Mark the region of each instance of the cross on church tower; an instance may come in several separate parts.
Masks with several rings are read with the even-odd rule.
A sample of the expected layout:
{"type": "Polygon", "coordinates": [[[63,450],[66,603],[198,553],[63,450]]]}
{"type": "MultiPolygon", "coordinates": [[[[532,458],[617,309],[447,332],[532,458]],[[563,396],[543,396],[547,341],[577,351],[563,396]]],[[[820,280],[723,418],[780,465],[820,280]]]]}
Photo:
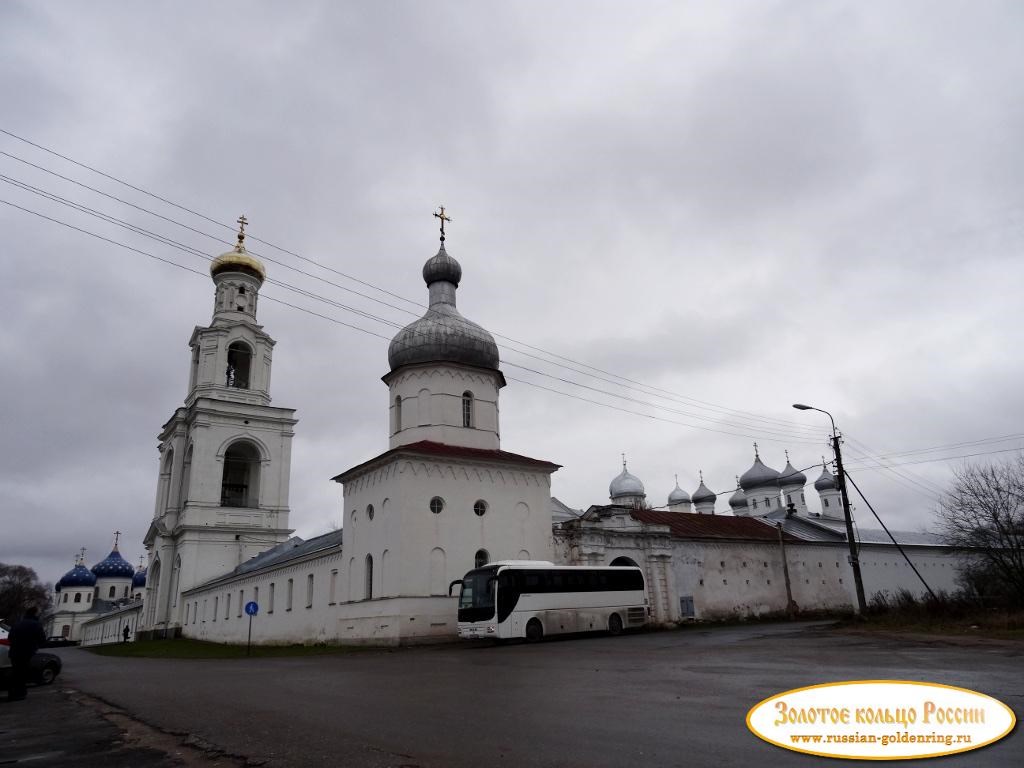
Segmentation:
{"type": "Polygon", "coordinates": [[[440,219],[440,240],[442,244],[445,240],[445,222],[450,222],[453,220],[445,214],[445,208],[443,205],[439,207],[439,212],[434,212],[433,216],[440,219]]]}
{"type": "Polygon", "coordinates": [[[235,221],[239,224],[239,232],[237,236],[237,240],[236,251],[244,251],[244,246],[245,232],[244,228],[248,222],[244,214],[235,221]]]}
{"type": "Polygon", "coordinates": [[[754,441],[753,446],[755,450],[755,459],[759,459],[758,446],[759,445],[755,442],[754,441]]]}
{"type": "Polygon", "coordinates": [[[115,531],[114,549],[117,549],[121,533],[118,529],[117,531],[115,531]]]}

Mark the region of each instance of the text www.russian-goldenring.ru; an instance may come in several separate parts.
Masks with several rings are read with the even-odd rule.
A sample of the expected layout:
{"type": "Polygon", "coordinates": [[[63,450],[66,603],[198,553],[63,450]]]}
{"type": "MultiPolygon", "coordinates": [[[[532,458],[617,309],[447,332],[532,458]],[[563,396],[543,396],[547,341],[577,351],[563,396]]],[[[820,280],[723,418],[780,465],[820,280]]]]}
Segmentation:
{"type": "Polygon", "coordinates": [[[906,731],[882,735],[857,733],[849,734],[818,734],[806,735],[794,734],[790,736],[792,744],[879,744],[884,747],[894,744],[904,744],[908,743],[927,744],[931,743],[949,746],[956,744],[969,744],[972,740],[970,734],[942,734],[938,733],[924,734],[913,734],[906,731]]]}

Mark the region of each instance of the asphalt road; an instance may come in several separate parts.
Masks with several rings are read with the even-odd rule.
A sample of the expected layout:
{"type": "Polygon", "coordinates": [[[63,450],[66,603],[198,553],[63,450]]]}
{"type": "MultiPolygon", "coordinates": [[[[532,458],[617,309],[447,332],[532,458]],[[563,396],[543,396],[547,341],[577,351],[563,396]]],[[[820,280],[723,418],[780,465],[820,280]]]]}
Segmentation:
{"type": "MultiPolygon", "coordinates": [[[[1019,714],[1024,713],[1024,647],[1020,644],[957,646],[942,642],[892,639],[838,632],[818,625],[771,624],[550,641],[534,646],[446,646],[328,656],[220,661],[125,659],[96,656],[80,649],[62,649],[65,664],[61,685],[96,696],[163,730],[191,734],[224,750],[274,767],[357,766],[536,766],[574,768],[578,766],[807,766],[825,763],[824,759],[785,751],[761,741],[745,728],[745,713],[755,702],[784,690],[823,682],[873,678],[925,680],[974,689],[998,697],[1019,714]]],[[[940,759],[942,766],[1024,766],[1024,738],[1019,729],[1001,742],[977,751],[940,759]]],[[[902,762],[934,766],[934,760],[902,762]]]]}

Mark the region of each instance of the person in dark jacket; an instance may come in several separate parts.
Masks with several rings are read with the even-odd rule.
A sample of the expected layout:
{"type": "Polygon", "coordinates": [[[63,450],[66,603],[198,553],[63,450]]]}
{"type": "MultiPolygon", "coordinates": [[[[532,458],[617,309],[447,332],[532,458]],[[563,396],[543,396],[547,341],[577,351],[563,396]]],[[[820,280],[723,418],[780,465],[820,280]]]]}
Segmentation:
{"type": "Polygon", "coordinates": [[[9,656],[12,667],[12,677],[8,691],[8,701],[15,701],[25,699],[27,695],[27,685],[30,675],[32,657],[41,646],[45,644],[46,639],[44,630],[38,619],[37,608],[29,607],[23,617],[10,631],[8,639],[9,643],[9,656]]]}

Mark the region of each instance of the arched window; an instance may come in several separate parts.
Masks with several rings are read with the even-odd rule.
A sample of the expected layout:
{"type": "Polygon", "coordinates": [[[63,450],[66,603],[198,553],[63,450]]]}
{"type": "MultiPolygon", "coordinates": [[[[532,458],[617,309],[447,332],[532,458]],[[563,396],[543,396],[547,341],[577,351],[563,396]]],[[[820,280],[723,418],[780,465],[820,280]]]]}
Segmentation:
{"type": "Polygon", "coordinates": [[[489,562],[489,554],[485,549],[481,549],[476,552],[474,559],[474,568],[481,568],[489,562]]]}
{"type": "Polygon", "coordinates": [[[630,558],[625,556],[621,556],[614,559],[609,565],[613,567],[638,567],[636,562],[630,558]]]}
{"type": "Polygon", "coordinates": [[[394,419],[395,427],[394,432],[398,432],[402,430],[402,399],[400,395],[396,395],[394,405],[395,414],[394,419]]]}
{"type": "Polygon", "coordinates": [[[67,603],[69,598],[69,594],[68,593],[64,593],[62,602],[65,603],[67,603]]]}
{"type": "Polygon", "coordinates": [[[462,396],[462,405],[463,427],[468,428],[474,428],[473,408],[474,402],[473,394],[467,390],[462,396]]]}
{"type": "Polygon", "coordinates": [[[824,498],[823,501],[823,506],[827,508],[828,506],[829,508],[829,500],[826,498],[824,498]]]}
{"type": "Polygon", "coordinates": [[[82,597],[81,593],[76,593],[74,596],[74,603],[80,603],[81,601],[81,597],[82,597]]]}
{"type": "Polygon", "coordinates": [[[179,507],[184,507],[188,500],[190,495],[191,469],[193,454],[193,446],[190,445],[186,452],[182,470],[181,482],[178,503],[179,507]]]}
{"type": "Polygon", "coordinates": [[[116,596],[116,587],[112,585],[109,589],[108,598],[113,600],[116,596]]]}
{"type": "Polygon", "coordinates": [[[251,443],[241,441],[231,445],[225,453],[221,498],[221,506],[232,507],[257,507],[259,503],[259,477],[260,459],[258,451],[251,443]]]}
{"type": "Polygon", "coordinates": [[[366,509],[366,513],[369,520],[373,520],[375,514],[373,505],[369,504],[366,509]]]}
{"type": "Polygon", "coordinates": [[[372,555],[367,554],[365,561],[365,579],[364,598],[368,600],[373,598],[373,560],[372,555]]]}
{"type": "Polygon", "coordinates": [[[234,388],[248,389],[250,385],[250,374],[252,351],[245,342],[237,341],[231,344],[228,349],[226,376],[226,386],[234,388]]]}

